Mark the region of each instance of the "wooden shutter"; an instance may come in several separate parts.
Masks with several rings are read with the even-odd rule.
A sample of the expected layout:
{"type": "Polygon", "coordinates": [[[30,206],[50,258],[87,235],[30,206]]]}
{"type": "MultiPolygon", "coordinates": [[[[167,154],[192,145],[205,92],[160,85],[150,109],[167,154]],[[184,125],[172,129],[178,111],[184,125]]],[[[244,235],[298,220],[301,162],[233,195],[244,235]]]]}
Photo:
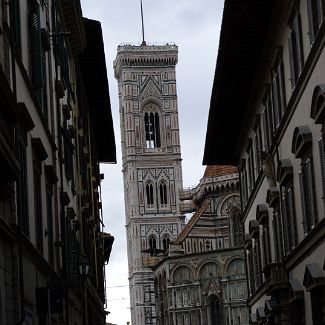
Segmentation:
{"type": "Polygon", "coordinates": [[[308,158],[305,163],[305,176],[304,178],[305,182],[304,186],[306,193],[306,197],[308,201],[308,211],[306,216],[307,216],[308,227],[309,231],[313,228],[316,223],[316,211],[315,206],[314,189],[313,172],[312,159],[308,158]]]}
{"type": "Polygon", "coordinates": [[[303,173],[301,169],[299,172],[299,179],[300,187],[301,199],[302,217],[302,222],[305,236],[308,232],[307,225],[306,210],[305,199],[304,186],[303,173]]]}
{"type": "Polygon", "coordinates": [[[9,3],[11,4],[10,11],[10,29],[11,27],[14,42],[19,53],[21,50],[21,35],[20,31],[21,27],[20,22],[20,9],[19,0],[13,0],[9,3]]]}
{"type": "Polygon", "coordinates": [[[312,45],[314,41],[316,32],[315,27],[315,18],[318,20],[317,17],[317,15],[315,16],[315,10],[313,2],[315,0],[307,0],[307,9],[308,15],[309,31],[310,45],[312,45]]]}
{"type": "Polygon", "coordinates": [[[280,121],[279,115],[280,117],[279,108],[280,110],[279,103],[279,97],[278,88],[276,71],[273,72],[272,89],[273,108],[273,118],[275,122],[274,124],[275,126],[275,130],[276,130],[280,121]]]}
{"type": "Polygon", "coordinates": [[[295,208],[294,203],[295,205],[294,196],[294,189],[291,183],[288,187],[287,194],[288,213],[288,217],[290,225],[289,241],[290,247],[290,251],[296,246],[297,242],[297,238],[296,221],[295,208]]]}
{"type": "Polygon", "coordinates": [[[293,50],[293,42],[292,38],[293,36],[291,32],[290,38],[288,40],[289,56],[290,68],[291,88],[293,89],[295,86],[296,81],[295,74],[295,68],[293,50]]]}
{"type": "Polygon", "coordinates": [[[284,252],[286,256],[290,251],[289,246],[290,248],[289,242],[290,224],[288,216],[288,207],[286,195],[287,195],[285,186],[282,189],[283,193],[281,201],[281,205],[282,223],[283,232],[284,248],[284,252]]]}
{"type": "Polygon", "coordinates": [[[303,51],[302,34],[301,23],[301,19],[300,14],[298,14],[293,23],[294,24],[294,28],[296,32],[297,50],[298,71],[298,76],[301,74],[304,62],[303,51]]]}
{"type": "Polygon", "coordinates": [[[40,6],[36,4],[31,9],[29,15],[30,35],[31,51],[32,79],[32,83],[35,90],[41,90],[43,86],[44,81],[43,80],[43,73],[41,39],[40,13],[40,6]]]}
{"type": "Polygon", "coordinates": [[[325,201],[325,151],[324,144],[325,146],[324,140],[324,136],[322,133],[322,135],[318,142],[319,146],[320,158],[321,172],[322,180],[323,198],[324,203],[325,201]]]}

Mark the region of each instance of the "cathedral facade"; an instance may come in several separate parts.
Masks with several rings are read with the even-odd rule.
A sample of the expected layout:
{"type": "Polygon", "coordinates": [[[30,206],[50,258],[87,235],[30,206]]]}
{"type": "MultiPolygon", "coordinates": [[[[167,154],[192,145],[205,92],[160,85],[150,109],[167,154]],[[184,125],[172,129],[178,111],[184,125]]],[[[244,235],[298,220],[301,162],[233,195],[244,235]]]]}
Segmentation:
{"type": "Polygon", "coordinates": [[[196,210],[178,237],[170,245],[169,250],[154,267],[156,291],[157,325],[184,325],[249,324],[249,318],[247,305],[247,286],[244,257],[243,240],[243,227],[240,221],[240,208],[238,170],[233,166],[208,166],[198,186],[194,189],[181,191],[180,196],[186,204],[181,206],[183,211],[193,208],[193,203],[196,210]]]}
{"type": "Polygon", "coordinates": [[[131,317],[133,325],[156,324],[156,317],[154,283],[154,275],[151,269],[156,260],[156,255],[167,250],[170,242],[174,240],[183,228],[184,218],[179,208],[178,190],[182,188],[181,147],[180,147],[175,68],[178,58],[178,50],[177,45],[149,46],[144,43],[140,46],[128,45],[119,46],[116,59],[114,63],[115,76],[118,82],[120,113],[121,137],[127,240],[131,310],[131,317]]]}

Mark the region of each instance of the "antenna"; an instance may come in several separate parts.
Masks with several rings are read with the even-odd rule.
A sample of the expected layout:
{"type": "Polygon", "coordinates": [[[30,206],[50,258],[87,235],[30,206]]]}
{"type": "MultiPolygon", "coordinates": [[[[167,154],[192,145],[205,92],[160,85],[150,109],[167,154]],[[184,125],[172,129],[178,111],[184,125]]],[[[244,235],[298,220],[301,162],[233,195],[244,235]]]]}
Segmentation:
{"type": "Polygon", "coordinates": [[[143,13],[143,9],[142,0],[140,0],[141,8],[141,13],[142,29],[142,44],[140,45],[146,45],[146,42],[144,36],[144,22],[143,13]]]}

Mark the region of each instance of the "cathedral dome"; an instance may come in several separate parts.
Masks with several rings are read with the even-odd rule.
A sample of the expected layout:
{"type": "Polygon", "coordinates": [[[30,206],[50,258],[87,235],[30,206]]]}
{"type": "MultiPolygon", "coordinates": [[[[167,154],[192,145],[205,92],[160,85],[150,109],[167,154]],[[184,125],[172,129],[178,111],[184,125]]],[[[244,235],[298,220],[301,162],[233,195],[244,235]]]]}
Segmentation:
{"type": "Polygon", "coordinates": [[[215,177],[225,175],[225,174],[238,173],[238,171],[237,167],[229,165],[208,165],[205,170],[203,178],[204,177],[215,177]]]}

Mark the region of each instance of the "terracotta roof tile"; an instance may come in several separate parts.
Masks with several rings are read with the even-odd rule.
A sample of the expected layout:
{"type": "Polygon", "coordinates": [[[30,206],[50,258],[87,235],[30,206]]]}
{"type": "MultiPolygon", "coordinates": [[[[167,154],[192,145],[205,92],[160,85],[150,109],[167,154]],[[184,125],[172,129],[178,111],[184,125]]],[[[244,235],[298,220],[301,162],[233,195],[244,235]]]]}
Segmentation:
{"type": "Polygon", "coordinates": [[[238,171],[237,167],[229,165],[208,165],[205,170],[204,175],[204,177],[212,177],[226,175],[224,174],[238,173],[238,171]]]}

